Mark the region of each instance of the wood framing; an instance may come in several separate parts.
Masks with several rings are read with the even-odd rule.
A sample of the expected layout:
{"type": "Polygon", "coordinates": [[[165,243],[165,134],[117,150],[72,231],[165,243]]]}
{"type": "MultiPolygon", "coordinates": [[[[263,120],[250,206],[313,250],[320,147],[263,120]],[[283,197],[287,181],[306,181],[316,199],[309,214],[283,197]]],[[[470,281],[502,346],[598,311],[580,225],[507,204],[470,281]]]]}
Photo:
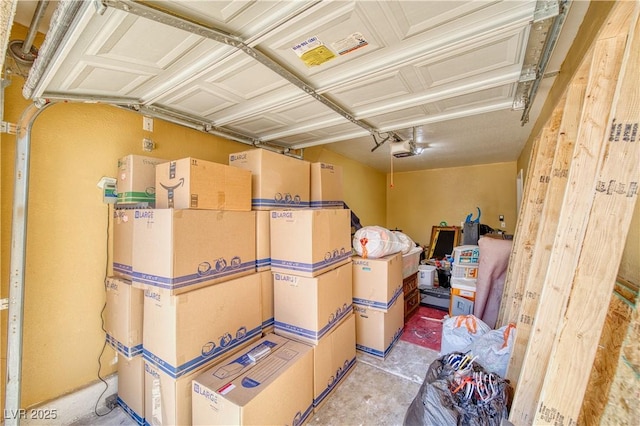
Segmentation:
{"type": "Polygon", "coordinates": [[[509,373],[518,377],[515,395],[509,418],[512,423],[520,425],[533,424],[576,425],[589,375],[585,373],[592,365],[638,193],[640,145],[638,131],[640,94],[637,81],[640,61],[637,31],[638,2],[616,2],[593,47],[581,117],[565,185],[559,184],[562,196],[547,193],[550,203],[544,210],[540,231],[554,229],[553,239],[545,234],[536,250],[549,251],[524,259],[532,263],[523,290],[531,289],[531,303],[522,304],[518,311],[537,307],[524,355],[513,353],[509,373]],[[521,365],[520,371],[513,367],[521,365]]]}
{"type": "Polygon", "coordinates": [[[588,216],[588,222],[572,283],[570,296],[565,315],[561,319],[541,392],[535,422],[557,424],[559,420],[564,420],[564,424],[576,424],[588,381],[588,374],[571,374],[567,377],[561,377],[569,371],[593,364],[600,335],[607,311],[604,307],[609,303],[636,202],[640,177],[640,137],[638,133],[640,121],[640,91],[638,87],[638,76],[640,72],[640,29],[638,25],[638,11],[640,3],[634,2],[635,9],[621,17],[630,28],[628,34],[620,34],[608,43],[625,52],[604,141],[604,150],[601,154],[601,164],[591,196],[593,200],[588,216]]]}
{"type": "Polygon", "coordinates": [[[516,227],[512,252],[510,256],[509,264],[497,324],[504,325],[517,322],[520,305],[523,296],[526,278],[528,274],[539,224],[539,217],[544,205],[545,195],[547,191],[548,181],[544,176],[548,177],[550,173],[557,140],[558,132],[564,101],[564,96],[559,105],[553,112],[550,119],[534,142],[523,197],[523,205],[516,227]]]}
{"type": "Polygon", "coordinates": [[[522,363],[538,306],[539,298],[551,254],[551,250],[557,229],[557,220],[567,184],[570,165],[581,116],[589,68],[588,58],[570,84],[563,98],[564,103],[558,106],[551,121],[555,123],[555,114],[562,114],[562,118],[557,135],[556,148],[549,174],[539,176],[539,180],[549,182],[544,198],[542,212],[535,218],[540,222],[537,234],[533,239],[535,248],[527,265],[528,275],[522,281],[522,299],[519,306],[513,305],[514,309],[519,308],[515,322],[517,331],[509,367],[508,379],[516,386],[522,363]]]}

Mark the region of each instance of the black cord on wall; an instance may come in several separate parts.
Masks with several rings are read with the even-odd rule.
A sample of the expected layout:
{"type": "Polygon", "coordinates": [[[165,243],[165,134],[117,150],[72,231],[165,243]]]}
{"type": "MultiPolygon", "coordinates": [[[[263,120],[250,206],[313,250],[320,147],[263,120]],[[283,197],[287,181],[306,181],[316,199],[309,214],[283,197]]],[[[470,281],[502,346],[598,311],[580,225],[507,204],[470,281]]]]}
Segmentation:
{"type": "MultiPolygon", "coordinates": [[[[103,356],[107,343],[106,335],[108,331],[105,329],[104,316],[104,312],[106,308],[106,300],[100,313],[101,323],[101,327],[105,336],[101,352],[98,357],[98,370],[97,375],[100,381],[104,382],[105,388],[98,398],[94,407],[94,413],[99,417],[105,416],[112,412],[115,406],[111,408],[106,413],[98,414],[98,405],[103,396],[108,389],[109,385],[101,376],[101,368],[102,370],[101,357],[103,356]]],[[[106,248],[104,281],[103,281],[105,293],[106,295],[107,287],[106,283],[109,270],[109,264],[108,260],[109,258],[108,251],[110,227],[110,205],[106,204],[107,209],[106,244],[106,248]]]]}

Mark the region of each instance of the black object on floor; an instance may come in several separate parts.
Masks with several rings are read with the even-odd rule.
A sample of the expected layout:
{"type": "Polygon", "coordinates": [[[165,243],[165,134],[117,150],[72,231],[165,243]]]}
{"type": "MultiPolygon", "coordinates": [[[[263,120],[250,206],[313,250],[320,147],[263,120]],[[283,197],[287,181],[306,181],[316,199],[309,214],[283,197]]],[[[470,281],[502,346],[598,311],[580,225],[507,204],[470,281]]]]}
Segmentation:
{"type": "Polygon", "coordinates": [[[450,288],[434,287],[432,288],[419,288],[421,295],[421,300],[420,305],[442,310],[449,311],[450,293],[450,288]]]}

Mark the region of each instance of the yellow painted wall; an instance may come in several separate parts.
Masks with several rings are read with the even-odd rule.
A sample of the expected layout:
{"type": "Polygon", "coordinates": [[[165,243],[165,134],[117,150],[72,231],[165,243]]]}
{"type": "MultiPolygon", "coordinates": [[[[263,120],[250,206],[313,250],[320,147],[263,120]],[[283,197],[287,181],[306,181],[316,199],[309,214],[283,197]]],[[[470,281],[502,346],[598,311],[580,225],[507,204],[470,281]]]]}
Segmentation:
{"type": "Polygon", "coordinates": [[[379,225],[384,226],[387,212],[385,187],[385,174],[369,167],[324,148],[318,147],[304,149],[304,159],[313,162],[323,162],[342,166],[343,170],[344,194],[344,201],[359,218],[363,226],[379,225]]]}
{"type": "Polygon", "coordinates": [[[432,227],[444,221],[451,226],[459,226],[471,212],[475,220],[478,215],[476,207],[481,209],[480,222],[498,230],[502,230],[510,234],[514,232],[516,221],[516,162],[511,162],[465,167],[426,170],[413,172],[393,173],[393,188],[390,187],[390,175],[388,176],[387,195],[387,218],[386,227],[390,229],[400,229],[420,245],[429,245],[432,227]],[[505,215],[506,228],[500,227],[498,215],[505,215]]]}

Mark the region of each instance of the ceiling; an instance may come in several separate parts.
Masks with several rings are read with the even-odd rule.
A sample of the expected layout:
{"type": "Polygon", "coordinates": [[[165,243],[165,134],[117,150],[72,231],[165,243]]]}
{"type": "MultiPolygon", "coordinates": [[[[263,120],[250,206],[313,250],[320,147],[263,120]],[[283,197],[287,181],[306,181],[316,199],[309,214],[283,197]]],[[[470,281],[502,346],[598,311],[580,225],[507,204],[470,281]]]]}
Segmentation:
{"type": "MultiPolygon", "coordinates": [[[[29,99],[72,100],[110,103],[257,146],[301,149],[319,145],[382,171],[405,171],[515,161],[526,142],[536,118],[589,4],[582,0],[561,6],[566,7],[553,50],[549,49],[548,64],[541,70],[538,60],[555,14],[545,19],[544,11],[558,2],[514,1],[266,1],[259,0],[134,2],[111,0],[82,2],[63,0],[50,3],[39,30],[47,35],[22,92],[29,99]],[[389,150],[394,140],[414,140],[423,154],[401,158],[392,157],[389,150]],[[524,104],[533,80],[537,75],[535,97],[524,104]],[[528,121],[523,125],[523,105],[527,107],[528,121]]],[[[37,3],[32,1],[19,1],[14,21],[29,27],[37,3]]]]}

